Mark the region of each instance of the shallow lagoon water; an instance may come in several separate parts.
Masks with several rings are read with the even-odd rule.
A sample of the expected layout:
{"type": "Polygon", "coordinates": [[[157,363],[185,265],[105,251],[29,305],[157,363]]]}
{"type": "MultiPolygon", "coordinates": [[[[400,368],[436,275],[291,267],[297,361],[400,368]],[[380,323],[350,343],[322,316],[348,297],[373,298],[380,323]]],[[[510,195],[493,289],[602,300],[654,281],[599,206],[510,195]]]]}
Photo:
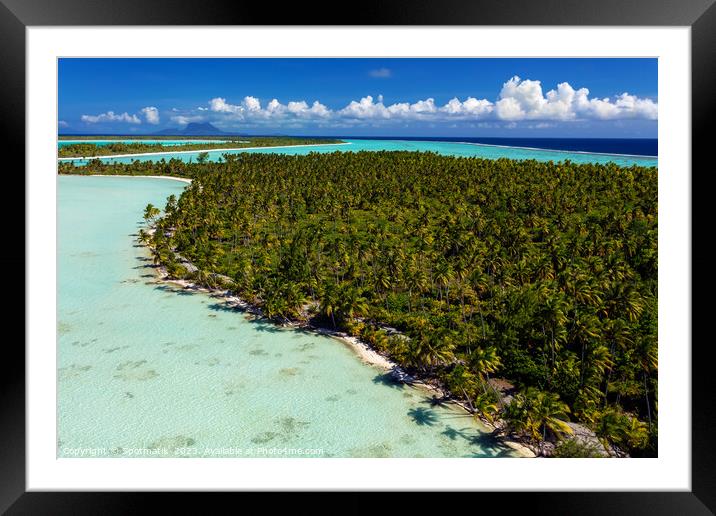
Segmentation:
{"type": "Polygon", "coordinates": [[[175,140],[161,139],[77,139],[75,140],[58,140],[58,148],[61,147],[76,144],[92,144],[100,146],[104,146],[115,143],[130,144],[134,143],[153,144],[158,144],[166,146],[171,146],[202,143],[223,143],[229,140],[192,139],[175,140]]]}
{"type": "Polygon", "coordinates": [[[388,381],[382,371],[364,363],[342,341],[305,332],[280,329],[270,324],[252,321],[207,294],[185,292],[156,282],[145,248],[135,246],[134,235],[143,224],[141,211],[150,202],[163,207],[167,195],[180,193],[185,184],[165,179],[59,176],[58,195],[58,457],[72,457],[79,453],[107,457],[187,456],[232,457],[240,456],[405,457],[478,457],[515,456],[515,452],[495,441],[485,427],[457,408],[432,405],[429,393],[388,381]]]}
{"type": "MultiPolygon", "coordinates": [[[[466,157],[477,157],[489,159],[507,158],[514,159],[532,159],[545,162],[570,160],[575,163],[604,163],[613,162],[620,166],[658,166],[658,159],[653,157],[616,155],[510,147],[506,147],[468,143],[428,141],[392,140],[354,140],[346,139],[347,145],[315,145],[300,147],[264,148],[252,149],[247,152],[270,153],[280,153],[294,155],[303,155],[313,152],[334,152],[339,151],[348,152],[385,150],[390,151],[429,151],[441,154],[466,157]]],[[[138,156],[118,158],[101,158],[105,162],[129,163],[134,160],[151,161],[178,159],[185,161],[196,161],[200,152],[174,153],[168,152],[146,156],[138,156]]],[[[248,151],[240,150],[229,151],[222,149],[208,152],[210,161],[218,161],[223,154],[236,154],[248,151]]],[[[76,159],[74,163],[81,164],[87,161],[76,159]]]]}

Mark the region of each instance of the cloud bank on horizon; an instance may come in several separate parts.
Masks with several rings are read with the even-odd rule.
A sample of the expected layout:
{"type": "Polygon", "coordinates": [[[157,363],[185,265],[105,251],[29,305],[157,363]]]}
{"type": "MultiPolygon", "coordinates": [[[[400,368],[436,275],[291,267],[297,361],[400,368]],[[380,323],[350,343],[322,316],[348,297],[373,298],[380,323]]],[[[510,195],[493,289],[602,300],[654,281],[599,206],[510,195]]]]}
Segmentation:
{"type": "MultiPolygon", "coordinates": [[[[468,97],[463,100],[453,98],[443,105],[438,105],[433,98],[409,102],[385,103],[382,94],[375,97],[368,95],[358,100],[352,100],[343,107],[332,109],[319,101],[293,100],[283,103],[274,98],[265,103],[255,96],[245,96],[240,102],[232,103],[225,97],[213,97],[204,105],[191,110],[180,110],[173,108],[165,113],[173,124],[184,125],[190,122],[209,121],[227,130],[248,125],[256,127],[303,127],[311,124],[320,127],[357,127],[365,125],[377,126],[411,122],[420,123],[485,122],[499,123],[509,127],[520,122],[536,122],[536,127],[556,122],[580,121],[658,120],[658,103],[651,99],[638,97],[625,92],[610,98],[590,98],[587,87],[576,88],[564,81],[544,94],[540,81],[514,76],[504,83],[496,99],[468,97]]],[[[107,112],[96,115],[81,115],[81,121],[88,124],[115,122],[137,125],[144,122],[157,126],[161,122],[160,110],[152,105],[138,109],[137,114],[107,112]]],[[[387,69],[376,70],[376,77],[389,77],[390,73],[387,69]]]]}

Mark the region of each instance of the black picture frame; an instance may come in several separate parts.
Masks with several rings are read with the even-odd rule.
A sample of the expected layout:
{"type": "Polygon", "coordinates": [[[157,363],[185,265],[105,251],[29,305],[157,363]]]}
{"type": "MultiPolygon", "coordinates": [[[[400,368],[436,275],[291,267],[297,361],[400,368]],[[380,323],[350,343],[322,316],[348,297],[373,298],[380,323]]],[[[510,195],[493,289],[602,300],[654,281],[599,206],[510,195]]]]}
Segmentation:
{"type": "MultiPolygon", "coordinates": [[[[438,3],[425,0],[370,0],[362,3],[349,15],[339,15],[336,4],[301,5],[294,9],[282,8],[271,9],[267,4],[205,0],[196,3],[165,0],[124,0],[120,2],[83,0],[0,0],[0,101],[5,145],[12,149],[12,157],[19,158],[14,170],[24,170],[25,128],[25,30],[26,26],[141,25],[284,25],[293,24],[322,25],[460,25],[691,26],[692,43],[692,168],[706,164],[712,144],[707,136],[716,96],[716,7],[713,0],[604,0],[598,2],[553,0],[496,2],[481,0],[443,0],[438,3]]],[[[523,502],[531,514],[709,514],[716,511],[716,448],[710,432],[716,419],[713,397],[716,387],[709,356],[711,341],[692,339],[692,492],[531,493],[509,494],[512,510],[523,502]]],[[[105,514],[141,512],[144,497],[161,497],[164,505],[169,496],[132,493],[111,493],[25,492],[25,357],[18,338],[5,340],[5,366],[0,378],[0,510],[13,514],[105,514]]],[[[24,292],[24,279],[30,273],[25,264],[24,229],[16,222],[7,235],[11,244],[0,257],[3,271],[17,271],[4,279],[14,292],[24,292]]],[[[25,192],[24,176],[3,166],[5,191],[25,192]]],[[[17,221],[19,213],[24,213],[24,195],[10,195],[18,205],[2,202],[3,220],[17,221]]],[[[5,328],[17,327],[26,307],[16,303],[14,310],[23,312],[13,315],[11,306],[4,310],[5,328]]],[[[194,503],[181,494],[171,497],[189,511],[194,503]]],[[[694,227],[711,218],[692,209],[694,227]]],[[[489,497],[504,499],[505,494],[482,494],[481,507],[489,497]]],[[[692,302],[692,315],[709,308],[692,302]]],[[[317,504],[305,496],[291,504],[317,504]]],[[[353,511],[363,504],[350,502],[343,506],[353,511]]],[[[688,343],[662,343],[688,347],[688,343]]],[[[409,502],[401,510],[412,510],[409,502]]],[[[205,500],[200,506],[206,512],[205,500]]]]}

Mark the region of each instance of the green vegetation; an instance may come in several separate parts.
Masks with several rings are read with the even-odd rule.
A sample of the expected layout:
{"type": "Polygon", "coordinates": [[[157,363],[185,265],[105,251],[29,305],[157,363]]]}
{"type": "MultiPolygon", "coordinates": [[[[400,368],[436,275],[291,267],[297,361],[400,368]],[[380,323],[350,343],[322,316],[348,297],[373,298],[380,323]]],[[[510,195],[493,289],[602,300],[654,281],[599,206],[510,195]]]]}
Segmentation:
{"type": "Polygon", "coordinates": [[[600,452],[596,445],[584,442],[577,439],[562,440],[557,446],[552,456],[558,458],[598,458],[603,456],[600,452]]]}
{"type": "MultiPolygon", "coordinates": [[[[270,154],[226,155],[222,163],[139,163],[108,166],[95,161],[86,167],[60,166],[60,173],[164,174],[195,178],[179,199],[170,198],[150,240],[158,261],[184,275],[173,250],[201,269],[194,281],[223,282],[243,298],[262,307],[266,315],[277,319],[306,319],[359,336],[413,373],[441,384],[488,419],[499,418],[514,432],[535,443],[558,440],[572,431],[565,421],[581,421],[603,441],[633,455],[655,455],[657,439],[657,169],[651,168],[447,157],[429,153],[389,152],[336,153],[301,156],[270,154]],[[518,388],[510,403],[505,401],[491,380],[506,378],[518,388]]],[[[575,447],[557,449],[564,457],[592,453],[575,447]]],[[[147,219],[156,215],[149,206],[147,219]]]]}
{"type": "Polygon", "coordinates": [[[159,143],[113,143],[105,145],[99,145],[91,143],[91,139],[87,139],[87,143],[79,143],[58,147],[58,157],[106,156],[141,153],[172,152],[211,149],[231,149],[247,147],[286,146],[297,145],[341,143],[341,140],[318,138],[271,137],[231,138],[225,138],[220,141],[208,143],[191,143],[166,146],[159,143]]]}

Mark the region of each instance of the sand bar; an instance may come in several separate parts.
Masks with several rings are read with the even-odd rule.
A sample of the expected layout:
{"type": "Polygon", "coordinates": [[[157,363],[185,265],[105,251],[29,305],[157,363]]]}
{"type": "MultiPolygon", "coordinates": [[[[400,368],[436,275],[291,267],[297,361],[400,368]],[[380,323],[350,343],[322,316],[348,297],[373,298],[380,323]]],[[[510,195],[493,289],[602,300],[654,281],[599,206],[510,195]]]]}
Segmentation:
{"type": "Polygon", "coordinates": [[[90,160],[93,159],[103,159],[122,158],[138,156],[153,156],[171,154],[180,154],[225,151],[223,152],[269,149],[300,147],[331,146],[350,145],[350,142],[344,142],[342,143],[310,144],[275,146],[251,147],[229,148],[222,148],[176,151],[166,151],[146,153],[117,154],[96,156],[66,157],[58,157],[58,161],[90,160]]]}

